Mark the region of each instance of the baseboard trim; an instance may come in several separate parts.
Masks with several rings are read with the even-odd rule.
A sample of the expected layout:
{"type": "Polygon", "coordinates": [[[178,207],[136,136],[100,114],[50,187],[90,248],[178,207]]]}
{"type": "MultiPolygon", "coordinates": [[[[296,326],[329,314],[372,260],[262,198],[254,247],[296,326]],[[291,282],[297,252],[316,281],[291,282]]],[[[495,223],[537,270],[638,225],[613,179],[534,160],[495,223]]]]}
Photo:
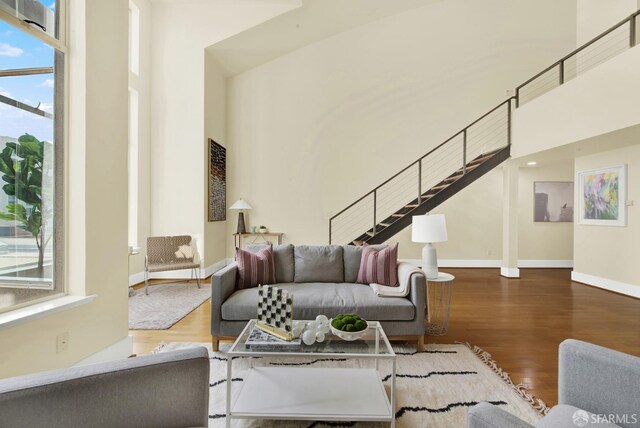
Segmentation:
{"type": "MultiPolygon", "coordinates": [[[[501,265],[501,260],[465,260],[443,259],[438,259],[438,267],[441,268],[499,268],[501,265]]],[[[422,265],[422,259],[398,259],[401,261],[409,263],[418,267],[422,265]]]]}
{"type": "Polygon", "coordinates": [[[133,351],[133,339],[131,335],[128,336],[97,352],[73,365],[75,367],[91,364],[99,363],[123,359],[125,359],[132,355],[133,351]]]}
{"type": "Polygon", "coordinates": [[[520,272],[518,268],[501,267],[500,270],[500,275],[504,277],[511,278],[520,278],[520,272]]]}
{"type": "Polygon", "coordinates": [[[574,271],[571,274],[571,280],[577,282],[592,286],[593,286],[637,298],[640,298],[640,285],[635,285],[609,279],[574,271]]]}
{"type": "MultiPolygon", "coordinates": [[[[185,270],[150,273],[150,279],[191,279],[191,270],[185,270]]],[[[225,258],[205,268],[201,268],[200,271],[201,278],[206,278],[231,263],[234,259],[225,258]]],[[[129,285],[130,287],[144,282],[144,271],[129,275],[129,285]]]]}
{"type": "MultiPolygon", "coordinates": [[[[502,262],[501,260],[468,260],[442,259],[437,261],[440,268],[501,268],[502,262]]],[[[518,260],[518,268],[573,268],[573,260],[518,260]]],[[[419,267],[422,263],[421,259],[400,259],[400,261],[406,262],[419,267]]]]}
{"type": "Polygon", "coordinates": [[[518,260],[518,268],[573,268],[573,260],[518,260]]]}

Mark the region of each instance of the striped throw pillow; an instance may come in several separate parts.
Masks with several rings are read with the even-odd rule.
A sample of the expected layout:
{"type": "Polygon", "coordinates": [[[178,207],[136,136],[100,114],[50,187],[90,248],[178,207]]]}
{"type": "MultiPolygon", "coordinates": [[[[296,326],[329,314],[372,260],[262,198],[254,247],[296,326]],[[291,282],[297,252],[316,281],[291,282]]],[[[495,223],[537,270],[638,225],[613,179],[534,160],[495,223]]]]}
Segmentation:
{"type": "Polygon", "coordinates": [[[275,268],[273,251],[271,246],[269,246],[255,253],[236,248],[236,261],[238,265],[237,288],[242,289],[254,287],[266,284],[275,284],[275,268]]]}
{"type": "Polygon", "coordinates": [[[390,286],[394,287],[399,285],[397,271],[398,242],[383,249],[378,249],[365,243],[362,252],[361,261],[357,279],[358,283],[368,284],[375,283],[382,285],[390,286]]]}

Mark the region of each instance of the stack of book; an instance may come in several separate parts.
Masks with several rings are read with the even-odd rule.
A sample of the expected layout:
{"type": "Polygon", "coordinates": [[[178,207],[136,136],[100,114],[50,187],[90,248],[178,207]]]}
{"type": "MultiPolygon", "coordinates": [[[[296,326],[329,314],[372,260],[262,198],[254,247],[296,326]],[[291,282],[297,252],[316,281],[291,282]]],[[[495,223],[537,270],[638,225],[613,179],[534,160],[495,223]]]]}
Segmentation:
{"type": "Polygon", "coordinates": [[[301,346],[301,338],[296,338],[290,341],[286,341],[257,328],[254,326],[245,343],[245,347],[247,350],[258,351],[270,351],[274,352],[285,351],[294,351],[301,346]]]}

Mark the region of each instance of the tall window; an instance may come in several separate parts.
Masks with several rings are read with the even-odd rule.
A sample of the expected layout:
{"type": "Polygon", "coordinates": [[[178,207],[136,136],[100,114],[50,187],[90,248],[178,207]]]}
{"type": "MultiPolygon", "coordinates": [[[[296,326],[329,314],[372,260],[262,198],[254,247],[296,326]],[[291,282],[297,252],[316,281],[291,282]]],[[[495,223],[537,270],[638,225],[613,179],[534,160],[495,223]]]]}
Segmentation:
{"type": "Polygon", "coordinates": [[[32,0],[0,0],[0,284],[0,312],[37,300],[51,297],[64,291],[61,278],[62,246],[62,164],[63,136],[65,40],[61,30],[63,0],[36,1],[32,0]]]}
{"type": "Polygon", "coordinates": [[[138,84],[139,71],[140,37],[140,18],[139,9],[133,1],[129,1],[129,140],[128,163],[128,201],[129,205],[128,218],[128,231],[130,251],[137,251],[138,243],[138,188],[139,182],[138,177],[139,173],[138,162],[139,122],[139,99],[138,95],[139,91],[138,84]]]}

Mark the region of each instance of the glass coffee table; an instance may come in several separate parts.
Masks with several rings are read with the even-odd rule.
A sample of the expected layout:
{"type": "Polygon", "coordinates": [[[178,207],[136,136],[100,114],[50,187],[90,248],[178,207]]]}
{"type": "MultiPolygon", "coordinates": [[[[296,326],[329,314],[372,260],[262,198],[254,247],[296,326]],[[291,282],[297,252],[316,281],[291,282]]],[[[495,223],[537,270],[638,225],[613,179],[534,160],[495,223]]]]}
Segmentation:
{"type": "Polygon", "coordinates": [[[395,427],[395,400],[396,356],[379,322],[368,321],[369,325],[364,336],[356,341],[349,342],[328,333],[323,342],[308,346],[303,344],[290,350],[254,350],[246,348],[246,341],[256,322],[250,320],[227,354],[227,376],[226,425],[230,428],[232,419],[311,420],[318,421],[376,421],[389,422],[391,427],[395,427]],[[232,402],[233,357],[256,357],[286,359],[344,359],[373,360],[371,367],[350,367],[332,368],[316,367],[312,364],[268,367],[255,367],[251,359],[249,372],[232,402]],[[386,360],[391,363],[390,394],[386,393],[379,367],[380,360],[386,360]]]}

